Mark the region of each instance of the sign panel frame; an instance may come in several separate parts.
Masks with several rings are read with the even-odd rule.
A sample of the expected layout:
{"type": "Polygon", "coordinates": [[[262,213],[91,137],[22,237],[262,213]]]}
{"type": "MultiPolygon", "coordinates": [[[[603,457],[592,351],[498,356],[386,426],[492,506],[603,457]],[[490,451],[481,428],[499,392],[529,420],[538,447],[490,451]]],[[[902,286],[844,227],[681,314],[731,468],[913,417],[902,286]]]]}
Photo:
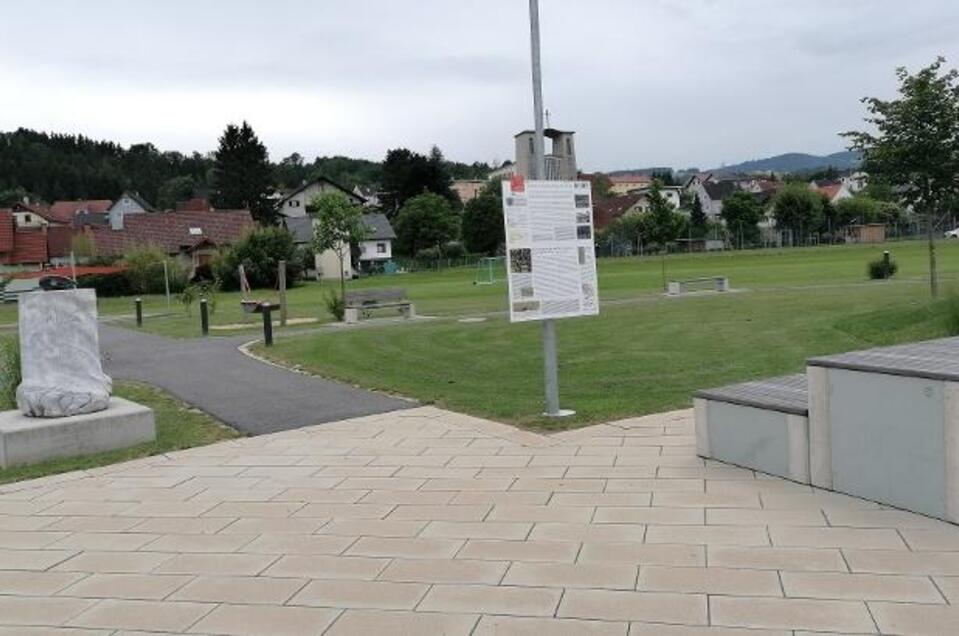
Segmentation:
{"type": "Polygon", "coordinates": [[[599,314],[599,302],[594,241],[593,212],[590,183],[586,181],[527,180],[520,176],[515,176],[502,184],[510,322],[525,322],[595,315],[599,314]]]}

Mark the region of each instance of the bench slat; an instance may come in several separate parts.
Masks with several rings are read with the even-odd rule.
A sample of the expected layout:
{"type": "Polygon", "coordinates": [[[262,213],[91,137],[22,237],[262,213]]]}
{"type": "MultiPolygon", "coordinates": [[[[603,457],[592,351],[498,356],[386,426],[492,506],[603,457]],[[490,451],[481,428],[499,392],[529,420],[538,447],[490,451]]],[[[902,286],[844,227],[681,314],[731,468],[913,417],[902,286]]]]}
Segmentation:
{"type": "Polygon", "coordinates": [[[704,399],[806,416],[808,412],[808,391],[805,373],[753,381],[695,392],[694,397],[704,399]]]}

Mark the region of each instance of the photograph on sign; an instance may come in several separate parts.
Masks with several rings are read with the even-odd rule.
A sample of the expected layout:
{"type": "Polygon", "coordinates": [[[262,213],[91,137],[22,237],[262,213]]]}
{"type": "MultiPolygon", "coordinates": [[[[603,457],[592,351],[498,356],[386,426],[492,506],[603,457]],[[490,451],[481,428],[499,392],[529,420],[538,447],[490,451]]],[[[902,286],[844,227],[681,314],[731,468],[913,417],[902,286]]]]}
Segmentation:
{"type": "Polygon", "coordinates": [[[598,292],[594,246],[591,192],[589,181],[550,181],[528,180],[515,176],[502,184],[511,323],[599,314],[598,292]]]}

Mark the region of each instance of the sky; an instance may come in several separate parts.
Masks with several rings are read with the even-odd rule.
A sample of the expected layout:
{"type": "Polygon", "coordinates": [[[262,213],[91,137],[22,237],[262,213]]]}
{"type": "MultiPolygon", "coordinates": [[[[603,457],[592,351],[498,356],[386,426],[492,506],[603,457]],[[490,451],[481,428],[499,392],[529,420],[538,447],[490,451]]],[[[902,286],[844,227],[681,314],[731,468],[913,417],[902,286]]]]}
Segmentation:
{"type": "MultiPolygon", "coordinates": [[[[4,0],[0,44],[0,130],[26,128],[82,134],[127,144],[150,141],[162,150],[211,151],[227,122],[249,121],[276,161],[295,151],[307,158],[338,154],[379,160],[389,148],[402,146],[425,153],[435,143],[451,159],[468,162],[512,160],[514,133],[533,125],[527,0],[4,0]]],[[[540,0],[544,98],[553,127],[575,130],[580,168],[587,171],[659,166],[708,168],[787,152],[832,153],[846,147],[838,132],[863,126],[862,96],[893,97],[896,89],[895,67],[918,69],[942,55],[959,67],[959,0],[602,0],[540,0]]]]}

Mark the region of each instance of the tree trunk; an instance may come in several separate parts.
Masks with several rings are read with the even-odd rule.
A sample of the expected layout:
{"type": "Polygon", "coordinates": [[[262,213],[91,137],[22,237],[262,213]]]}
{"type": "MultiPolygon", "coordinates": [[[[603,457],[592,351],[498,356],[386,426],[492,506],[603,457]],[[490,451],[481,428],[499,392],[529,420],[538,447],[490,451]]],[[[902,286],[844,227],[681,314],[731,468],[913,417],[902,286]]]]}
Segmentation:
{"type": "Polygon", "coordinates": [[[929,272],[930,290],[932,298],[935,299],[938,297],[938,280],[936,260],[934,219],[934,213],[930,212],[927,216],[928,222],[928,229],[927,234],[928,240],[929,262],[929,272]]]}

